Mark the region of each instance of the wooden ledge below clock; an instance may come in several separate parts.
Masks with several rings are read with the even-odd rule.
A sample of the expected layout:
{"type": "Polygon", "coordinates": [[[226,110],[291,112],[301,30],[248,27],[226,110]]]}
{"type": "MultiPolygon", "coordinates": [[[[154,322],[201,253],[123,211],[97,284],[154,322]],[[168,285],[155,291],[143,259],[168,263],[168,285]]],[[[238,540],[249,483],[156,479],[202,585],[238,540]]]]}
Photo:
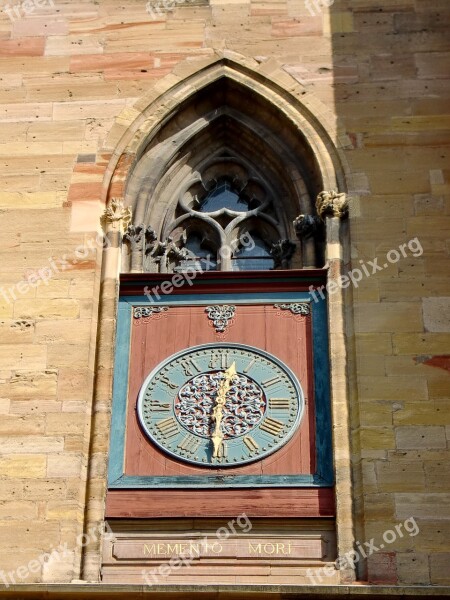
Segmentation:
{"type": "Polygon", "coordinates": [[[234,489],[174,490],[110,490],[107,495],[106,510],[106,518],[150,518],[173,517],[231,517],[244,512],[250,517],[335,517],[334,489],[330,488],[299,489],[281,488],[271,488],[269,489],[252,489],[238,490],[234,489]]]}

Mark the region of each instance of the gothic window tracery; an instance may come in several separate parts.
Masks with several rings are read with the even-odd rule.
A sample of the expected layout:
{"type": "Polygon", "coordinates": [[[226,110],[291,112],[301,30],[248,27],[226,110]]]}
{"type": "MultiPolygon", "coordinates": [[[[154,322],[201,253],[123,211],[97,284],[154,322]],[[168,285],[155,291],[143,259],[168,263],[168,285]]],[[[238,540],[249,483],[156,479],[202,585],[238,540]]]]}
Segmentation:
{"type": "Polygon", "coordinates": [[[176,199],[168,206],[159,240],[154,230],[143,225],[130,227],[124,238],[132,258],[131,262],[133,266],[141,259],[136,254],[142,255],[143,271],[181,272],[191,269],[202,271],[211,270],[269,270],[279,267],[288,268],[293,252],[285,253],[283,261],[279,259],[279,249],[287,244],[295,250],[295,244],[289,241],[285,216],[272,192],[258,174],[247,168],[236,159],[229,157],[220,157],[209,161],[202,170],[196,172],[196,178],[183,186],[176,199]]]}
{"type": "Polygon", "coordinates": [[[122,272],[179,272],[187,269],[224,271],[243,270],[298,269],[324,266],[324,228],[313,202],[323,187],[316,157],[302,132],[292,130],[289,118],[259,94],[225,77],[213,82],[178,106],[163,124],[141,147],[132,173],[127,182],[124,202],[133,207],[133,224],[123,241],[122,272]]]}

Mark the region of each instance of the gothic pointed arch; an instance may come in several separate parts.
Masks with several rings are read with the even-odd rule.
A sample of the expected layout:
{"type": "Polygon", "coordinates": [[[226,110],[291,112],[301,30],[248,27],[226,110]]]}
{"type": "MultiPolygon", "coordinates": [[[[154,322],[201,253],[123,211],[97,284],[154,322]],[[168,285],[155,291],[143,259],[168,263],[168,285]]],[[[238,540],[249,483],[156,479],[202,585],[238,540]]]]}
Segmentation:
{"type": "Polygon", "coordinates": [[[145,100],[140,101],[138,115],[124,133],[109,164],[114,170],[109,191],[111,196],[119,186],[126,206],[131,207],[133,215],[132,228],[125,237],[121,265],[122,272],[166,272],[182,268],[189,254],[195,263],[196,257],[189,245],[189,236],[197,238],[201,229],[200,247],[207,248],[215,270],[237,269],[242,236],[255,236],[261,251],[249,264],[266,268],[299,268],[322,267],[325,261],[325,228],[315,209],[315,199],[323,190],[344,189],[344,174],[338,153],[328,132],[300,99],[308,95],[300,84],[293,85],[289,96],[277,82],[258,71],[258,65],[225,53],[180,81],[171,80],[172,86],[144,108],[145,100]],[[136,237],[135,229],[148,232],[136,237]],[[300,215],[303,227],[297,226],[300,215]]]}

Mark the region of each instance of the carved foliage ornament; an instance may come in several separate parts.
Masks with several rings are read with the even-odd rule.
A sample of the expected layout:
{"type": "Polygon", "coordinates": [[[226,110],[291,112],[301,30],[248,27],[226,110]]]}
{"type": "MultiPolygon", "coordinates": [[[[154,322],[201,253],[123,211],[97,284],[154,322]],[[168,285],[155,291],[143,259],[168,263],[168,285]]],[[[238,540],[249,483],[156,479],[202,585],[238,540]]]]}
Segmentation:
{"type": "MultiPolygon", "coordinates": [[[[175,412],[179,420],[187,430],[199,436],[210,438],[211,421],[218,392],[224,377],[223,372],[201,374],[191,379],[179,390],[177,399],[175,403],[175,412]]],[[[225,439],[244,435],[262,420],[266,409],[266,400],[262,388],[242,373],[233,377],[232,383],[226,396],[226,403],[223,408],[221,427],[225,439]]]]}
{"type": "Polygon", "coordinates": [[[145,227],[143,224],[137,225],[130,224],[124,236],[125,240],[129,241],[132,248],[137,244],[141,244],[143,236],[143,232],[145,227]]]}
{"type": "Polygon", "coordinates": [[[337,217],[342,218],[348,214],[348,201],[345,193],[339,193],[334,190],[329,191],[323,191],[317,196],[316,205],[317,212],[322,219],[326,216],[337,217]]]}
{"type": "Polygon", "coordinates": [[[112,224],[112,228],[115,229],[121,228],[122,230],[126,230],[131,222],[132,214],[130,207],[125,207],[121,198],[112,198],[106,207],[102,217],[103,224],[112,224]]]}

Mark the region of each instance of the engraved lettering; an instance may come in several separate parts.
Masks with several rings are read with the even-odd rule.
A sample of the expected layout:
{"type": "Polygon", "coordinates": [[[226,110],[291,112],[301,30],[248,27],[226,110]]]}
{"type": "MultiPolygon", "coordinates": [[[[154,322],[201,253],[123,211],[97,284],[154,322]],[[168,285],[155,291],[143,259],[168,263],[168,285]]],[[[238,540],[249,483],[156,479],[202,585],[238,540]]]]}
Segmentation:
{"type": "Polygon", "coordinates": [[[144,555],[147,554],[154,554],[156,553],[155,548],[155,544],[153,544],[150,546],[149,546],[146,544],[144,544],[144,555]]]}
{"type": "Polygon", "coordinates": [[[270,555],[275,553],[275,548],[274,544],[270,543],[266,543],[263,548],[265,554],[266,554],[270,555]]]}
{"type": "Polygon", "coordinates": [[[195,554],[198,556],[200,556],[201,552],[199,545],[200,544],[192,544],[191,542],[190,549],[190,553],[191,555],[195,554]]]}
{"type": "Polygon", "coordinates": [[[282,543],[277,543],[276,546],[276,554],[290,555],[291,553],[291,546],[290,541],[288,544],[282,543]]]}
{"type": "Polygon", "coordinates": [[[187,543],[180,543],[179,546],[179,552],[176,553],[180,554],[185,554],[187,553],[188,545],[187,543]]]}
{"type": "MultiPolygon", "coordinates": [[[[143,554],[157,556],[184,556],[189,555],[193,557],[199,557],[203,554],[210,554],[219,555],[223,553],[224,549],[222,543],[205,538],[201,541],[189,540],[185,542],[165,542],[161,541],[157,543],[143,543],[143,554]]],[[[265,541],[259,542],[255,541],[248,541],[248,554],[251,556],[257,555],[262,556],[270,556],[275,555],[288,556],[292,554],[293,544],[291,540],[287,540],[283,542],[274,542],[265,541]]]]}
{"type": "Polygon", "coordinates": [[[219,542],[214,542],[210,547],[211,551],[216,554],[221,554],[223,549],[222,546],[219,542]]]}

